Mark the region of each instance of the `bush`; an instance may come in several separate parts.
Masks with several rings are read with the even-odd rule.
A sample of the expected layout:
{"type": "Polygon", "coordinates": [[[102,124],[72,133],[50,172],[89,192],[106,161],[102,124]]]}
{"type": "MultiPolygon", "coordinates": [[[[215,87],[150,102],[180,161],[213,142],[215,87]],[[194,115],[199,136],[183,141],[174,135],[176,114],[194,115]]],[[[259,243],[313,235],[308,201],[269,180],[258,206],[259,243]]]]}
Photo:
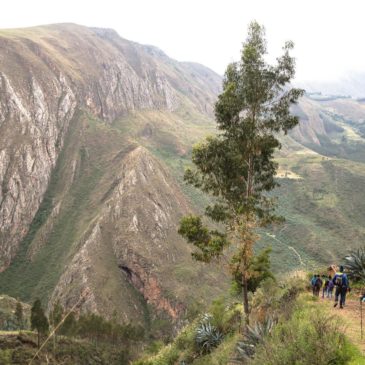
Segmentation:
{"type": "Polygon", "coordinates": [[[275,323],[272,319],[268,318],[263,322],[258,322],[253,326],[248,326],[245,330],[244,339],[238,342],[237,349],[238,359],[246,360],[254,356],[256,349],[259,344],[263,343],[266,337],[272,333],[275,323]]]}
{"type": "Polygon", "coordinates": [[[242,313],[241,306],[235,303],[231,303],[227,302],[223,297],[214,301],[213,302],[210,308],[209,313],[211,317],[211,321],[212,325],[216,327],[219,331],[223,333],[224,335],[231,332],[234,332],[238,327],[242,313]]]}
{"type": "Polygon", "coordinates": [[[196,330],[196,342],[199,348],[202,353],[207,353],[211,352],[213,348],[217,347],[222,341],[224,336],[216,327],[211,324],[210,316],[203,321],[199,325],[196,330]]]}
{"type": "Polygon", "coordinates": [[[294,312],[290,319],[282,322],[275,327],[272,333],[257,349],[256,354],[250,365],[314,365],[326,365],[330,364],[337,365],[345,365],[353,358],[353,348],[345,337],[343,329],[334,316],[329,315],[317,308],[310,308],[299,307],[294,312]]]}
{"type": "Polygon", "coordinates": [[[286,318],[290,317],[293,308],[297,298],[298,298],[299,294],[305,290],[305,280],[298,277],[292,277],[278,284],[272,279],[265,280],[257,290],[252,299],[251,306],[252,306],[251,319],[255,322],[264,322],[267,318],[271,318],[275,321],[277,321],[281,315],[286,318]]]}
{"type": "Polygon", "coordinates": [[[349,277],[356,282],[358,282],[365,281],[365,247],[362,247],[355,251],[351,251],[347,257],[346,255],[345,261],[347,271],[348,269],[349,277]]]}

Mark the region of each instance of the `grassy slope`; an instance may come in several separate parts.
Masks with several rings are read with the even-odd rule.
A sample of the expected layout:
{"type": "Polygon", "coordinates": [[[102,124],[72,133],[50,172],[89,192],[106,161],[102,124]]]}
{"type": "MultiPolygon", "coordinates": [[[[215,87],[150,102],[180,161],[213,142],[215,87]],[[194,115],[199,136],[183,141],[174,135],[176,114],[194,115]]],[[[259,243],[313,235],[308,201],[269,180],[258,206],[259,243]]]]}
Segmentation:
{"type": "Polygon", "coordinates": [[[281,164],[291,164],[291,170],[303,178],[297,180],[293,179],[280,179],[281,187],[276,190],[279,197],[279,212],[287,218],[283,226],[274,229],[275,239],[264,235],[265,242],[272,242],[274,250],[274,263],[278,269],[283,262],[282,254],[287,256],[289,251],[294,260],[286,263],[285,267],[281,266],[281,271],[285,271],[289,267],[300,265],[300,259],[291,247],[295,248],[302,257],[303,262],[310,267],[319,263],[332,263],[344,256],[348,249],[360,245],[365,237],[365,230],[362,224],[365,210],[364,202],[365,194],[362,188],[365,182],[365,170],[362,170],[362,164],[340,159],[330,159],[319,157],[306,157],[296,160],[279,159],[281,164]]]}
{"type": "Polygon", "coordinates": [[[362,136],[361,129],[365,116],[365,109],[358,103],[348,100],[341,100],[314,104],[315,110],[325,122],[325,134],[317,134],[320,144],[316,144],[303,142],[302,150],[296,149],[294,145],[284,145],[284,150],[279,156],[278,160],[281,171],[291,172],[301,179],[280,179],[281,186],[277,191],[279,198],[279,210],[287,219],[286,224],[276,229],[276,240],[266,236],[264,242],[273,242],[275,267],[283,272],[287,268],[300,264],[299,258],[289,246],[296,249],[307,267],[315,266],[319,263],[329,264],[337,261],[343,257],[349,249],[360,246],[364,242],[365,234],[363,223],[365,216],[364,192],[363,188],[365,181],[365,140],[362,136]],[[289,250],[295,259],[288,261],[282,268],[282,253],[287,259],[289,250]]]}

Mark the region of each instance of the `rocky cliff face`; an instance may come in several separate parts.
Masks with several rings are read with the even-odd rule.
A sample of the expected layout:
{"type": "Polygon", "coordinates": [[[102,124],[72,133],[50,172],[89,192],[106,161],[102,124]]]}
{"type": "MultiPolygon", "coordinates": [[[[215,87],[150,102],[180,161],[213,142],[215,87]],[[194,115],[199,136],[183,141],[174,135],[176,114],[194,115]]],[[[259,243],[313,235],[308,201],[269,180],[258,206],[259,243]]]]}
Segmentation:
{"type": "Polygon", "coordinates": [[[80,293],[86,293],[83,302],[82,310],[98,312],[111,317],[115,308],[115,302],[123,303],[118,314],[125,320],[132,317],[137,321],[142,320],[145,309],[141,303],[126,305],[129,296],[139,295],[143,301],[156,311],[162,313],[176,321],[184,314],[187,307],[185,299],[194,293],[189,291],[208,280],[208,272],[200,268],[197,273],[192,272],[195,282],[176,290],[176,284],[179,280],[176,265],[190,266],[190,250],[176,237],[176,223],[182,216],[190,211],[189,204],[172,178],[158,161],[144,147],[136,147],[124,157],[120,163],[115,166],[118,170],[113,186],[113,191],[80,243],[78,251],[65,269],[53,292],[51,303],[58,299],[68,307],[75,304],[80,298],[80,293]],[[116,283],[119,288],[114,292],[116,283]]]}
{"type": "Polygon", "coordinates": [[[63,141],[76,107],[76,99],[68,81],[63,74],[49,74],[39,78],[32,74],[32,69],[28,68],[29,75],[25,78],[7,73],[6,68],[1,65],[0,82],[0,186],[0,272],[9,265],[17,250],[20,240],[24,237],[35,214],[38,209],[48,185],[49,179],[63,145],[63,141]]]}
{"type": "Polygon", "coordinates": [[[215,283],[222,278],[203,266],[192,264],[189,246],[177,235],[176,228],[180,217],[194,209],[166,166],[156,158],[170,149],[184,157],[193,140],[203,132],[199,129],[195,137],[191,139],[189,129],[200,123],[208,129],[212,127],[211,119],[215,97],[220,88],[220,77],[201,65],[176,62],[154,47],[144,46],[122,39],[112,30],[86,28],[70,24],[20,30],[0,31],[0,271],[0,290],[29,301],[37,296],[49,301],[50,305],[58,298],[68,309],[78,302],[80,311],[93,311],[124,322],[132,320],[150,327],[155,317],[166,318],[176,324],[186,315],[190,302],[216,296],[224,285],[217,287],[215,283]],[[166,148],[164,152],[158,146],[166,148]]]}
{"type": "Polygon", "coordinates": [[[187,78],[198,78],[199,82],[190,82],[179,75],[186,66],[171,60],[161,53],[151,52],[151,48],[143,46],[124,40],[111,30],[93,29],[69,24],[0,32],[0,246],[0,271],[10,264],[40,205],[65,138],[76,109],[83,109],[109,123],[135,110],[148,109],[178,110],[189,98],[203,112],[211,113],[214,94],[212,87],[204,89],[201,79],[212,78],[213,73],[208,71],[202,76],[202,70],[191,71],[187,78]]]}

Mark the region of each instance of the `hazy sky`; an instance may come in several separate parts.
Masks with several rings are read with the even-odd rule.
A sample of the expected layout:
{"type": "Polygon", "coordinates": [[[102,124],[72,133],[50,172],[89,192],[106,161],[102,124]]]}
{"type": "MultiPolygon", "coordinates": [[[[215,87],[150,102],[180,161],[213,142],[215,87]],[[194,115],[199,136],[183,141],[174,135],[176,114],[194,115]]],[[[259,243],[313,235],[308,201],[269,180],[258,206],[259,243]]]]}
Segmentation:
{"type": "Polygon", "coordinates": [[[72,22],[84,25],[114,28],[122,37],[142,43],[155,45],[177,60],[199,62],[222,74],[229,62],[238,59],[241,45],[245,38],[248,23],[254,19],[265,25],[271,58],[277,56],[285,40],[292,39],[295,43],[295,55],[297,59],[297,80],[324,80],[335,79],[350,71],[365,71],[365,53],[364,46],[365,24],[365,1],[359,0],[249,0],[107,0],[0,0],[0,28],[20,27],[51,23],[72,22]]]}

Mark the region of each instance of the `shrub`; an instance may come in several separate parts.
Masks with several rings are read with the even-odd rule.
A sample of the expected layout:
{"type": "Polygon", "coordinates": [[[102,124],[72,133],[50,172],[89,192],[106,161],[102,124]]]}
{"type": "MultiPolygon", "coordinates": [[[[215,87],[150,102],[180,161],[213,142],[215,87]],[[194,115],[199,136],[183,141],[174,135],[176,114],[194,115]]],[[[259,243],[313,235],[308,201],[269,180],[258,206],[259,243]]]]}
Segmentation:
{"type": "Polygon", "coordinates": [[[234,332],[238,327],[242,313],[241,306],[235,303],[231,303],[227,302],[223,297],[214,301],[211,306],[209,311],[211,318],[210,317],[211,324],[217,328],[221,332],[225,335],[230,332],[234,332]]]}
{"type": "Polygon", "coordinates": [[[345,336],[341,327],[338,323],[338,319],[324,312],[317,308],[305,308],[299,307],[294,312],[290,319],[279,324],[275,327],[273,331],[257,349],[254,359],[250,364],[255,365],[291,365],[295,364],[306,365],[326,365],[330,364],[337,365],[344,365],[353,358],[352,348],[345,336]]]}
{"type": "Polygon", "coordinates": [[[349,276],[352,280],[357,281],[365,281],[365,247],[362,247],[355,251],[351,251],[348,256],[346,256],[345,260],[347,271],[348,269],[349,276]]]}
{"type": "Polygon", "coordinates": [[[278,284],[272,279],[265,280],[257,290],[252,299],[251,306],[252,306],[251,319],[255,322],[264,322],[267,318],[271,318],[276,321],[280,316],[284,316],[287,318],[290,316],[295,303],[300,293],[305,290],[305,280],[298,277],[291,277],[278,284]]]}
{"type": "Polygon", "coordinates": [[[266,337],[270,335],[274,327],[275,323],[270,317],[263,322],[258,322],[253,326],[248,326],[245,331],[244,339],[238,343],[237,347],[238,359],[248,359],[254,356],[256,349],[259,344],[263,343],[266,337]]]}
{"type": "Polygon", "coordinates": [[[207,353],[211,352],[213,348],[217,347],[223,339],[223,334],[215,326],[211,324],[211,316],[206,316],[201,322],[196,329],[196,336],[195,340],[199,348],[202,353],[207,353]]]}

